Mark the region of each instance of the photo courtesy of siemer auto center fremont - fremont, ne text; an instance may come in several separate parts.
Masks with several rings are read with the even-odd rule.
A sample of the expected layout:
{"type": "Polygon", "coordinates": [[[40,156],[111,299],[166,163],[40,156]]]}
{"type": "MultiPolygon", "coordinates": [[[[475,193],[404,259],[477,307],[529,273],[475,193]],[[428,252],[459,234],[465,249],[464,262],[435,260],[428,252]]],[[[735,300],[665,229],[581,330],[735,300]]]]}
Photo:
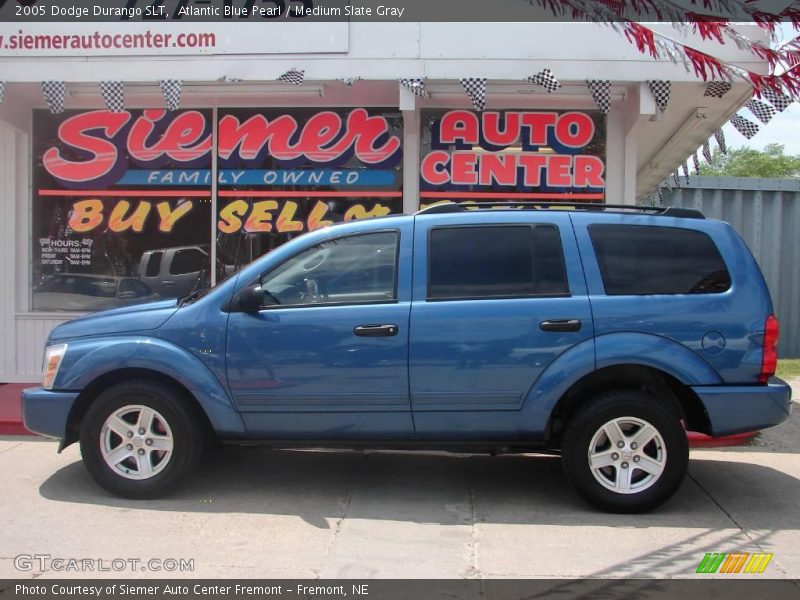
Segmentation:
{"type": "Polygon", "coordinates": [[[789,0],[436,0],[0,0],[0,543],[0,600],[209,598],[426,599],[800,597],[800,541],[800,319],[800,4],[789,0]]]}

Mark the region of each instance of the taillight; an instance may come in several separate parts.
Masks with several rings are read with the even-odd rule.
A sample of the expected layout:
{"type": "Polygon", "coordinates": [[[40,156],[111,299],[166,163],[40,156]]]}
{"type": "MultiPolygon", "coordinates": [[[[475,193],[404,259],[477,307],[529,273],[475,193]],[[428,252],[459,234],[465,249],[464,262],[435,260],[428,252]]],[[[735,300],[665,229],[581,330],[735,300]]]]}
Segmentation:
{"type": "Polygon", "coordinates": [[[762,360],[761,371],[759,377],[759,383],[766,384],[771,376],[775,374],[777,366],[777,343],[779,335],[779,323],[777,319],[774,315],[769,315],[766,320],[762,351],[762,360]]]}

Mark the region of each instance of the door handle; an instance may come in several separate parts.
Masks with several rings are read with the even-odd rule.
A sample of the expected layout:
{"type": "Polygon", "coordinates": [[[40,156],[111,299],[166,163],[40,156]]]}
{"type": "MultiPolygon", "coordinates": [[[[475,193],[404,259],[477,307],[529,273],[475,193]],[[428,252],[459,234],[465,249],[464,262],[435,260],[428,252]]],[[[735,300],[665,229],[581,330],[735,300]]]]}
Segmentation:
{"type": "Polygon", "coordinates": [[[581,321],[577,319],[558,319],[556,320],[545,320],[540,323],[540,328],[542,331],[555,332],[573,332],[581,330],[582,325],[581,321]]]}
{"type": "Polygon", "coordinates": [[[164,280],[163,282],[162,280],[162,285],[165,285],[163,286],[168,287],[174,285],[175,282],[172,280],[164,280]]]}
{"type": "Polygon", "coordinates": [[[379,325],[365,325],[354,327],[354,333],[356,336],[367,337],[385,337],[398,335],[398,326],[393,324],[383,324],[379,325]]]}

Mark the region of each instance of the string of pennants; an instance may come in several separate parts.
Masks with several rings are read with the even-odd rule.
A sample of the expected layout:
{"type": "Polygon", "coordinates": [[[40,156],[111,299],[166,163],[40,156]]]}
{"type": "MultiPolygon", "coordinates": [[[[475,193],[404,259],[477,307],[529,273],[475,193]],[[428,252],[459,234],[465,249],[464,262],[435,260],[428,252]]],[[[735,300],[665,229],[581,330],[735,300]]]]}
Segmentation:
{"type": "MultiPolygon", "coordinates": [[[[763,94],[770,104],[754,97],[745,105],[760,122],[766,124],[779,112],[785,110],[793,100],[784,94],[771,90],[763,94]]],[[[109,111],[121,113],[125,105],[125,84],[121,81],[100,81],[99,86],[101,95],[109,111]]],[[[63,112],[66,94],[66,84],[62,81],[44,81],[42,85],[43,96],[50,111],[55,114],[63,112]]],[[[483,111],[486,107],[486,78],[461,78],[460,83],[476,111],[483,111]]],[[[587,88],[597,107],[604,115],[609,112],[611,104],[611,82],[607,80],[586,80],[587,88]]],[[[183,83],[179,80],[160,80],[159,85],[163,95],[166,108],[172,111],[179,110],[183,83]]],[[[670,81],[652,80],[647,82],[659,111],[666,111],[670,99],[671,87],[670,81]]],[[[526,78],[527,82],[542,87],[548,94],[560,89],[562,85],[548,68],[526,78]]],[[[733,126],[749,139],[758,132],[759,126],[739,114],[731,118],[733,126]]],[[[398,82],[417,96],[423,99],[427,94],[425,78],[401,78],[398,82]]],[[[299,86],[304,84],[304,71],[292,69],[277,77],[277,81],[299,86]]],[[[720,98],[730,90],[729,82],[710,82],[704,95],[720,98]]],[[[348,77],[336,79],[342,86],[353,87],[362,77],[348,77]]],[[[5,92],[5,82],[0,81],[0,103],[5,92]]]]}
{"type": "MultiPolygon", "coordinates": [[[[46,104],[52,114],[58,114],[64,112],[67,92],[67,85],[65,81],[48,80],[41,83],[43,96],[46,104]]],[[[122,112],[125,107],[125,85],[123,81],[113,80],[109,81],[100,81],[99,86],[100,94],[109,112],[122,112]]],[[[183,85],[182,80],[169,79],[158,81],[164,100],[165,106],[170,111],[179,110],[183,85]]],[[[290,69],[279,76],[276,80],[287,84],[301,86],[304,82],[304,70],[290,69]]],[[[361,77],[350,77],[337,80],[344,86],[353,86],[361,77]]],[[[4,81],[0,81],[0,104],[3,100],[6,86],[4,81]]],[[[227,82],[238,82],[242,80],[223,78],[227,82]]]]}
{"type": "MultiPolygon", "coordinates": [[[[99,86],[100,94],[108,110],[112,112],[122,112],[125,108],[125,82],[117,80],[100,81],[99,86]]],[[[64,111],[68,85],[63,81],[44,81],[42,85],[42,92],[47,106],[53,115],[64,111]]],[[[487,78],[461,78],[459,82],[476,112],[486,110],[487,90],[487,78]]],[[[607,80],[587,80],[586,85],[591,96],[602,113],[607,114],[611,106],[611,82],[607,80]]],[[[164,100],[165,107],[171,111],[179,110],[184,82],[174,79],[158,81],[164,100]]],[[[546,68],[525,78],[526,82],[539,87],[549,94],[558,90],[563,86],[550,69],[546,68]]],[[[650,81],[650,89],[660,110],[666,110],[669,101],[671,84],[667,81],[650,81]]],[[[427,95],[426,78],[401,78],[398,82],[421,99],[427,95]]],[[[286,84],[300,86],[304,84],[305,71],[292,68],[275,79],[286,84]]],[[[351,77],[336,78],[340,85],[351,87],[363,78],[355,76],[351,77]]],[[[5,82],[0,81],[0,102],[2,102],[5,91],[5,82]]],[[[242,80],[231,78],[221,78],[223,82],[239,82],[242,80]]],[[[768,114],[762,110],[761,115],[768,114]]]]}
{"type": "MultiPolygon", "coordinates": [[[[760,92],[763,100],[753,97],[744,105],[761,124],[767,124],[779,112],[783,112],[793,101],[791,97],[779,91],[771,89],[765,89],[760,92]]],[[[730,123],[742,136],[749,140],[753,138],[759,131],[760,127],[758,123],[738,113],[731,116],[730,123]]],[[[699,151],[706,163],[711,163],[713,158],[709,139],[691,156],[695,175],[700,174],[701,164],[698,154],[699,151]]],[[[704,96],[722,98],[732,87],[729,82],[719,81],[712,81],[707,84],[704,96]]],[[[727,143],[723,132],[720,128],[712,136],[720,153],[727,154],[727,143]]],[[[681,187],[677,168],[664,182],[667,188],[674,188],[681,187]]],[[[688,160],[680,165],[685,183],[689,182],[688,160]]],[[[656,190],[651,195],[651,200],[656,196],[656,190]]]]}

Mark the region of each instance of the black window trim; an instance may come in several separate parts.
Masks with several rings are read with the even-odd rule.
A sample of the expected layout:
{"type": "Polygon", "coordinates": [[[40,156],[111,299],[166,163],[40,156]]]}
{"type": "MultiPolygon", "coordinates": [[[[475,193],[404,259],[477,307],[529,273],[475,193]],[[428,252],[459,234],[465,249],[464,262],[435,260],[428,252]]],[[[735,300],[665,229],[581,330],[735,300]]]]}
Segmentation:
{"type": "Polygon", "coordinates": [[[534,228],[539,227],[547,227],[554,228],[558,236],[562,269],[567,288],[571,290],[564,252],[563,241],[559,224],[549,222],[535,223],[502,222],[487,224],[464,223],[451,225],[442,225],[430,227],[427,234],[426,285],[425,301],[434,303],[455,301],[488,300],[532,299],[543,298],[572,298],[572,292],[557,294],[531,294],[479,296],[458,296],[442,298],[430,296],[431,284],[431,244],[433,232],[437,230],[465,228],[478,229],[497,227],[522,227],[530,229],[530,249],[532,260],[535,260],[534,251],[534,228]]]}
{"type": "Polygon", "coordinates": [[[402,238],[402,231],[398,228],[387,228],[383,229],[352,233],[347,233],[327,238],[304,248],[263,272],[257,277],[249,282],[246,287],[250,285],[260,284],[264,277],[282,265],[298,256],[309,249],[322,244],[341,239],[381,233],[396,233],[395,268],[393,288],[393,299],[355,302],[324,302],[305,304],[285,304],[262,306],[259,311],[287,309],[298,309],[319,307],[381,305],[398,304],[398,286],[400,266],[399,258],[402,238]]]}
{"type": "Polygon", "coordinates": [[[681,227],[673,225],[668,225],[629,223],[591,223],[586,227],[593,253],[604,295],[608,297],[694,297],[701,298],[711,296],[715,297],[731,293],[735,287],[728,264],[713,237],[703,230],[687,227],[681,227]],[[603,227],[614,227],[612,226],[631,227],[642,227],[666,229],[674,229],[694,232],[705,236],[711,242],[727,272],[729,284],[726,290],[718,292],[710,292],[696,293],[686,292],[636,293],[608,293],[603,273],[594,239],[591,234],[592,229],[597,229],[603,227]]]}
{"type": "Polygon", "coordinates": [[[160,249],[149,251],[146,262],[143,277],[156,278],[160,276],[164,258],[165,251],[160,249]],[[156,257],[158,257],[155,273],[151,274],[151,267],[155,262],[156,257]]]}

